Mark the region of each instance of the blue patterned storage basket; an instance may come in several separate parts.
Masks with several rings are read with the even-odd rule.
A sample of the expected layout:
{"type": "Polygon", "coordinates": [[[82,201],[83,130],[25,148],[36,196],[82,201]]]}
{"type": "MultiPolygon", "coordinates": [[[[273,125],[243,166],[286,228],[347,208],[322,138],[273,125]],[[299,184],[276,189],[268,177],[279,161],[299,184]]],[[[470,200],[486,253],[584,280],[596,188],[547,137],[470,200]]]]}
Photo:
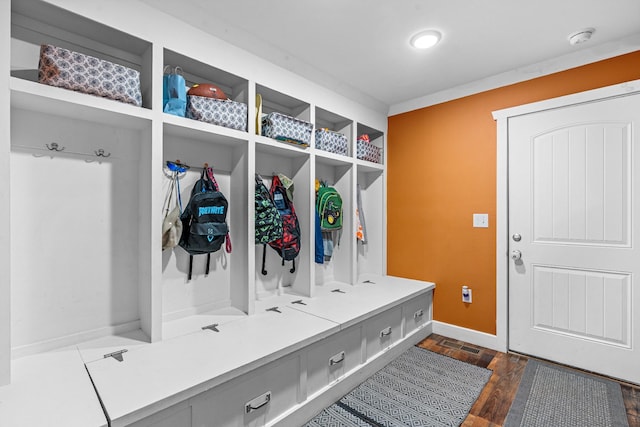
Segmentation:
{"type": "Polygon", "coordinates": [[[186,117],[197,120],[238,130],[247,131],[247,105],[243,103],[237,102],[230,100],[222,100],[213,98],[190,95],[187,98],[187,104],[186,117]]]}
{"type": "Polygon", "coordinates": [[[276,112],[273,112],[262,118],[262,135],[282,141],[294,143],[301,145],[308,146],[310,142],[313,129],[313,124],[305,121],[276,112]]]}
{"type": "Polygon", "coordinates": [[[348,142],[347,138],[344,134],[322,128],[323,129],[316,129],[315,134],[315,147],[320,150],[343,155],[348,155],[348,142]]]}
{"type": "Polygon", "coordinates": [[[40,83],[103,97],[138,106],[142,106],[142,98],[140,88],[140,73],[133,69],[91,56],[46,44],[41,46],[38,79],[40,83]]]}
{"type": "Polygon", "coordinates": [[[378,147],[372,144],[368,141],[361,139],[357,139],[357,158],[371,162],[380,163],[381,157],[381,148],[378,147]]]}

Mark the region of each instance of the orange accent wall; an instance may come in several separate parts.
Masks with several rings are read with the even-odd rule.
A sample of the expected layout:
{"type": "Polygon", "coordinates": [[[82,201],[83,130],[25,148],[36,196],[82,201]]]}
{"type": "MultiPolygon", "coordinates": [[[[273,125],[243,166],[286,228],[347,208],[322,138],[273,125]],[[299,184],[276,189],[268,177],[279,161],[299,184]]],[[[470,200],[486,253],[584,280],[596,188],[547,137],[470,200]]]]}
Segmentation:
{"type": "Polygon", "coordinates": [[[434,320],[492,334],[496,334],[496,124],[492,117],[492,111],[633,80],[640,79],[640,51],[628,54],[413,111],[388,117],[387,245],[387,274],[435,282],[434,305],[434,320]],[[472,213],[489,213],[489,228],[472,228],[472,213]],[[461,300],[461,285],[469,285],[473,291],[473,304],[464,304],[461,300]]]}

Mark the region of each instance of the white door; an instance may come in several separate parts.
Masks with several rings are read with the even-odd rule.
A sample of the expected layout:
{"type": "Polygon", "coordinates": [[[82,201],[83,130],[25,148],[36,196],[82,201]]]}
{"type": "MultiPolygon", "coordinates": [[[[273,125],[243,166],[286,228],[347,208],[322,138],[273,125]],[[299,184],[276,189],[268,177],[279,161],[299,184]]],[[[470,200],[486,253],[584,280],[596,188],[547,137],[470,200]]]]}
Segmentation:
{"type": "Polygon", "coordinates": [[[640,384],[640,95],[630,95],[508,118],[509,144],[509,343],[511,350],[570,365],[640,384]]]}

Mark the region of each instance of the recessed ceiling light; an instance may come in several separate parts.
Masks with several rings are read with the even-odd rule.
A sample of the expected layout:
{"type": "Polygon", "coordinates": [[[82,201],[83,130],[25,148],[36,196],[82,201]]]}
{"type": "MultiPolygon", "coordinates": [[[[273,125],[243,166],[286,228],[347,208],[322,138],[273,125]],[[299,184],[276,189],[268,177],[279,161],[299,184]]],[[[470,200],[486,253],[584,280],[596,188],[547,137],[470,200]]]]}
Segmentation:
{"type": "Polygon", "coordinates": [[[427,30],[418,33],[413,36],[410,41],[411,46],[418,49],[426,49],[434,46],[440,41],[441,37],[441,33],[435,30],[427,30]]]}

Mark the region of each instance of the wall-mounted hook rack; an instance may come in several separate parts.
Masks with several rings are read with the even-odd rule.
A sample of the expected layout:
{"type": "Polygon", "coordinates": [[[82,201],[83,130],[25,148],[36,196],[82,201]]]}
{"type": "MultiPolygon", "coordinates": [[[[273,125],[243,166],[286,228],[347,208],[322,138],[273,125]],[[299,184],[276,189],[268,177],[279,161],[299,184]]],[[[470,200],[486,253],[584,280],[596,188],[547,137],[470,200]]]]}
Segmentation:
{"type": "Polygon", "coordinates": [[[214,323],[216,324],[213,324],[201,327],[202,330],[210,330],[216,332],[220,332],[220,330],[218,328],[219,324],[218,323],[214,323]]]}
{"type": "Polygon", "coordinates": [[[46,148],[51,151],[54,151],[59,152],[65,150],[65,147],[60,147],[58,143],[54,142],[52,142],[51,145],[47,144],[45,144],[46,148]]]}
{"type": "Polygon", "coordinates": [[[179,160],[173,161],[169,161],[169,160],[165,162],[167,167],[171,172],[183,173],[190,169],[191,168],[188,164],[183,163],[179,160]]]}
{"type": "Polygon", "coordinates": [[[105,157],[105,158],[110,156],[112,154],[110,153],[105,153],[104,149],[101,148],[95,151],[95,155],[99,157],[105,157]]]}

